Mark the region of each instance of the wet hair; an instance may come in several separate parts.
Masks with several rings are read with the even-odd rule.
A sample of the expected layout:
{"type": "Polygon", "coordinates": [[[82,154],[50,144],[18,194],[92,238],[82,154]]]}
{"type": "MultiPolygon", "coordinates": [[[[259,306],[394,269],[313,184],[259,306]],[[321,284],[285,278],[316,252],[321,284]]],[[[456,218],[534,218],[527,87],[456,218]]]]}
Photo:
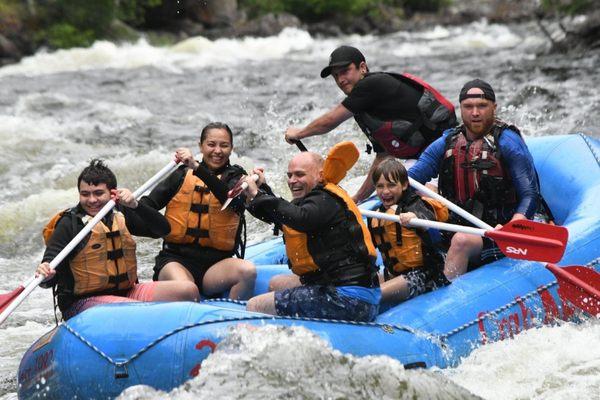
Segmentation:
{"type": "Polygon", "coordinates": [[[202,144],[205,140],[209,130],[214,129],[222,129],[226,131],[228,133],[231,145],[233,146],[233,136],[231,128],[226,124],[221,122],[211,122],[204,127],[201,132],[200,139],[200,144],[202,144]]]}
{"type": "Polygon", "coordinates": [[[88,184],[97,186],[102,183],[106,183],[108,190],[116,189],[117,185],[117,180],[114,174],[104,163],[101,159],[92,159],[89,165],[85,168],[83,170],[79,176],[77,182],[78,191],[82,180],[88,184]]]}
{"type": "Polygon", "coordinates": [[[372,176],[372,182],[376,185],[382,175],[387,181],[391,182],[395,182],[404,185],[408,182],[408,174],[404,166],[401,162],[394,158],[387,158],[382,161],[375,169],[372,176]]]}

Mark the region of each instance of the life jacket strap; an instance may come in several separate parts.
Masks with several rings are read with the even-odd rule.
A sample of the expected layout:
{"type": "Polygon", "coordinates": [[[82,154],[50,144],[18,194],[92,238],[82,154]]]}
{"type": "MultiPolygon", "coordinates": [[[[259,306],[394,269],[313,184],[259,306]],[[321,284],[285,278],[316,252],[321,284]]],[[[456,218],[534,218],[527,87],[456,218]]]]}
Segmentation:
{"type": "Polygon", "coordinates": [[[119,230],[115,230],[117,231],[111,231],[106,233],[106,237],[110,239],[118,237],[122,236],[121,235],[119,230]]]}
{"type": "Polygon", "coordinates": [[[128,275],[125,273],[126,274],[122,274],[114,276],[109,276],[108,281],[109,283],[118,285],[119,284],[123,282],[128,281],[129,279],[128,275]]]}
{"type": "Polygon", "coordinates": [[[201,193],[210,193],[210,189],[208,187],[204,186],[200,186],[196,185],[195,187],[194,185],[194,191],[201,193]]]}
{"type": "Polygon", "coordinates": [[[110,260],[116,260],[123,257],[124,256],[123,249],[121,248],[119,249],[118,249],[110,251],[107,252],[107,259],[110,260]]]}
{"type": "Polygon", "coordinates": [[[204,213],[204,214],[208,213],[209,209],[208,205],[206,204],[192,204],[190,207],[190,211],[200,214],[204,213]]]}
{"type": "Polygon", "coordinates": [[[193,228],[187,228],[186,233],[186,235],[191,236],[197,239],[200,238],[208,238],[209,236],[209,231],[205,229],[193,228]]]}

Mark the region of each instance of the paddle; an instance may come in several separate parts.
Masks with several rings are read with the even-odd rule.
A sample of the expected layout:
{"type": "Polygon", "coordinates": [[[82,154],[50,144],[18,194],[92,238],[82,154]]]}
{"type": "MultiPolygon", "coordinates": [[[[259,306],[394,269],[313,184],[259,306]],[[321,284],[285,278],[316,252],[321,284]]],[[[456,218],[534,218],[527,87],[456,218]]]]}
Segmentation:
{"type": "Polygon", "coordinates": [[[304,144],[299,140],[295,140],[294,143],[298,148],[301,152],[305,152],[308,151],[304,144]]]}
{"type": "MultiPolygon", "coordinates": [[[[248,184],[245,179],[245,177],[241,177],[231,190],[228,191],[227,196],[228,197],[220,210],[225,210],[235,197],[239,196],[248,186],[248,184]]],[[[256,173],[250,176],[251,180],[257,181],[259,177],[256,173]]]]}
{"type": "MultiPolygon", "coordinates": [[[[7,318],[22,302],[45,278],[41,275],[37,277],[33,277],[13,291],[5,294],[0,295],[0,324],[2,324],[7,318]]],[[[116,204],[114,200],[110,200],[84,227],[50,263],[50,268],[55,269],[64,259],[87,235],[100,220],[113,209],[116,204]]],[[[176,161],[172,161],[164,167],[132,194],[137,199],[150,188],[169,174],[174,171],[178,164],[176,161]]]]}
{"type": "Polygon", "coordinates": [[[410,177],[409,178],[409,183],[414,189],[427,195],[427,196],[437,200],[445,204],[448,208],[474,225],[484,229],[493,229],[493,227],[456,205],[434,191],[410,177]]]}
{"type": "MultiPolygon", "coordinates": [[[[600,314],[600,274],[590,268],[582,266],[572,266],[562,267],[552,264],[546,264],[545,267],[555,275],[559,284],[559,295],[570,302],[575,306],[592,315],[597,316],[600,314]]],[[[417,190],[422,192],[433,198],[441,201],[450,209],[477,226],[486,229],[492,228],[490,226],[425,186],[414,180],[409,178],[410,185],[417,190]]],[[[540,224],[547,226],[553,226],[546,224],[540,224]]]]}
{"type": "MultiPolygon", "coordinates": [[[[568,232],[566,228],[553,225],[539,223],[527,220],[511,221],[499,229],[482,229],[434,221],[413,218],[410,222],[410,227],[431,228],[476,235],[493,239],[504,254],[510,258],[549,262],[558,262],[564,253],[568,237],[568,232]]],[[[399,216],[370,210],[360,210],[364,216],[400,222],[399,216]]]]}

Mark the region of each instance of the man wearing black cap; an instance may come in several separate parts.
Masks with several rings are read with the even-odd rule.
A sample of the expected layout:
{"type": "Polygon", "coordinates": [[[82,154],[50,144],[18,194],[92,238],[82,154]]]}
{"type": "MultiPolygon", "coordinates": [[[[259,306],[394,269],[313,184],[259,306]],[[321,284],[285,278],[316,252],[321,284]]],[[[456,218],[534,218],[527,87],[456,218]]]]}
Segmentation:
{"type": "Polygon", "coordinates": [[[285,134],[285,139],[290,143],[308,137],[327,133],[352,116],[371,142],[376,155],[366,180],[352,199],[361,201],[370,195],[374,189],[370,176],[379,163],[389,155],[404,159],[416,159],[422,151],[446,129],[455,126],[456,122],[453,105],[438,92],[424,81],[409,74],[380,73],[369,73],[365,58],[359,50],[350,46],[340,46],[331,53],[328,65],[321,72],[321,78],[332,75],[337,85],[347,96],[341,103],[303,128],[289,127],[285,134]]]}
{"type": "MultiPolygon", "coordinates": [[[[531,155],[517,128],[496,119],[496,99],[494,89],[487,83],[479,78],[465,83],[459,96],[462,125],[444,132],[443,136],[432,143],[423,153],[417,162],[409,171],[409,176],[423,184],[439,174],[439,190],[442,195],[492,226],[504,224],[511,220],[530,219],[536,214],[547,217],[551,214],[541,196],[537,176],[531,155]]],[[[451,239],[445,263],[444,273],[449,280],[470,270],[505,256],[491,239],[460,233],[456,233],[451,239]]],[[[453,222],[464,223],[456,214],[450,214],[453,222]]]]}

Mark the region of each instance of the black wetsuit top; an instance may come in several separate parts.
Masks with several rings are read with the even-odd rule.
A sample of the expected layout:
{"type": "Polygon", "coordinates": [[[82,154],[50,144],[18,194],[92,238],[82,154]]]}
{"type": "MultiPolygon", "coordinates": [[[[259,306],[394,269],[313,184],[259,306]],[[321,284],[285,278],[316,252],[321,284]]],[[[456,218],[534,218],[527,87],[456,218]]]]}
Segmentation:
{"type": "Polygon", "coordinates": [[[357,285],[370,288],[377,287],[374,260],[368,256],[363,237],[358,224],[349,220],[349,211],[347,211],[343,201],[319,185],[302,198],[295,199],[291,202],[275,196],[267,186],[263,185],[261,190],[249,205],[248,210],[254,216],[266,222],[284,225],[297,231],[305,233],[307,237],[307,248],[319,270],[301,276],[302,283],[340,286],[357,285]]]}

